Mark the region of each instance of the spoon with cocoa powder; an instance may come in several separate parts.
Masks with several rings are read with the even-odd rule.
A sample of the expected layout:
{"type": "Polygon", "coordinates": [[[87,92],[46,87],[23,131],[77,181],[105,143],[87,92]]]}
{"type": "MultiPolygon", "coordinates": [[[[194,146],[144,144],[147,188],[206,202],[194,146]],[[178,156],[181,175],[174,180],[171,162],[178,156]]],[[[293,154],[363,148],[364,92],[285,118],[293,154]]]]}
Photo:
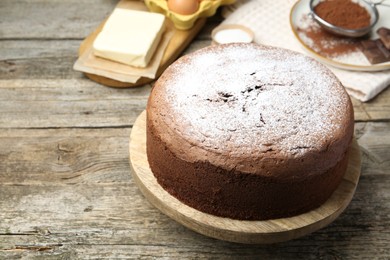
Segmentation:
{"type": "Polygon", "coordinates": [[[353,37],[360,37],[368,34],[378,21],[379,15],[376,5],[382,4],[383,0],[375,3],[371,1],[367,0],[351,1],[353,0],[310,0],[310,5],[311,15],[316,22],[325,29],[330,32],[339,35],[353,37]]]}

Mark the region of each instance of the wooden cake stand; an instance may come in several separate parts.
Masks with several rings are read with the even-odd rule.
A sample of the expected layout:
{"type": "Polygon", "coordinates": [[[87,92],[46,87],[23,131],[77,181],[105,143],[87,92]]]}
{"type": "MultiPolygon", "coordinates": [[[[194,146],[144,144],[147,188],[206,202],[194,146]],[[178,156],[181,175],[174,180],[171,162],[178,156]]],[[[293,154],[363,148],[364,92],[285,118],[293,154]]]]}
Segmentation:
{"type": "Polygon", "coordinates": [[[343,212],[350,202],[356,189],[360,174],[361,166],[361,157],[359,147],[355,138],[350,148],[349,162],[348,168],[339,187],[323,205],[316,209],[303,214],[288,218],[275,219],[263,221],[245,221],[219,217],[204,213],[185,205],[167,192],[159,185],[149,167],[146,152],[146,112],[144,111],[137,119],[132,130],[130,138],[130,164],[132,168],[133,177],[137,185],[146,198],[156,207],[165,214],[187,227],[206,236],[233,242],[257,244],[264,244],[280,242],[289,240],[303,236],[324,227],[332,222],[343,212]]]}

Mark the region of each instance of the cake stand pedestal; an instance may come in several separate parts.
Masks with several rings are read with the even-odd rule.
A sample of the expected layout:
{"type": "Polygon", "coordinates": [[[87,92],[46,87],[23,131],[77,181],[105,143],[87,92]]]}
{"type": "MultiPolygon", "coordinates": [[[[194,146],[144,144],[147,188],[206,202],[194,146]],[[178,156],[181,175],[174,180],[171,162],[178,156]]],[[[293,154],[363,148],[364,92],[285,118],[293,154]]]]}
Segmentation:
{"type": "Polygon", "coordinates": [[[151,203],[162,212],[183,225],[197,232],[207,236],[223,240],[240,243],[263,244],[275,243],[294,239],[308,234],[324,227],[332,222],[343,212],[350,202],[356,189],[360,174],[361,166],[361,157],[359,148],[355,137],[350,148],[348,168],[338,188],[326,202],[318,208],[309,212],[289,218],[274,219],[263,221],[245,221],[219,217],[202,212],[185,205],[167,192],[158,184],[149,166],[146,153],[146,112],[144,111],[137,119],[132,130],[130,138],[130,163],[134,180],[136,184],[147,199],[151,203]]]}

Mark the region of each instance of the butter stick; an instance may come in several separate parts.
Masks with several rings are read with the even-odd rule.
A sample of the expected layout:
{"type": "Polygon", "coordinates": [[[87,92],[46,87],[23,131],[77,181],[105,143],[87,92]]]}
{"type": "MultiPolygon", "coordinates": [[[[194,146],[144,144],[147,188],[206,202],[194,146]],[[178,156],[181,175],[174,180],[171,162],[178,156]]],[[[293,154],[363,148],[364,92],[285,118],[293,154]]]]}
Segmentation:
{"type": "Polygon", "coordinates": [[[95,40],[93,44],[93,51],[94,55],[100,57],[121,63],[137,67],[146,67],[151,59],[157,47],[165,28],[165,16],[161,14],[116,8],[110,16],[104,26],[104,27],[95,40]]]}

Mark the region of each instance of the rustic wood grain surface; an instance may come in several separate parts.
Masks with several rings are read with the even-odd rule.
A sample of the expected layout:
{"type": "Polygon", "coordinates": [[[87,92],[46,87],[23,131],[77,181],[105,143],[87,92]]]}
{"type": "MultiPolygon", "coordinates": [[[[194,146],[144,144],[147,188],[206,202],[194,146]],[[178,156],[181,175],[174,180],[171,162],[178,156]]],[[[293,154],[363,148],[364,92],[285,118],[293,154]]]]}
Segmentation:
{"type": "MultiPolygon", "coordinates": [[[[390,259],[390,88],[386,90],[371,102],[365,103],[353,100],[355,111],[355,133],[363,154],[362,175],[355,195],[349,207],[338,219],[327,227],[302,238],[278,244],[262,246],[231,243],[215,240],[193,232],[165,216],[147,202],[135,185],[130,174],[128,147],[129,134],[136,117],[144,110],[151,85],[130,89],[117,89],[104,87],[87,79],[82,74],[72,70],[80,43],[111,11],[118,1],[108,0],[1,0],[0,5],[0,259],[54,259],[123,258],[148,259],[153,258],[176,259],[200,258],[229,259],[246,258],[281,259],[390,259]]],[[[210,44],[210,31],[220,22],[220,18],[214,17],[208,21],[207,25],[184,53],[188,53],[210,44]]]]}

